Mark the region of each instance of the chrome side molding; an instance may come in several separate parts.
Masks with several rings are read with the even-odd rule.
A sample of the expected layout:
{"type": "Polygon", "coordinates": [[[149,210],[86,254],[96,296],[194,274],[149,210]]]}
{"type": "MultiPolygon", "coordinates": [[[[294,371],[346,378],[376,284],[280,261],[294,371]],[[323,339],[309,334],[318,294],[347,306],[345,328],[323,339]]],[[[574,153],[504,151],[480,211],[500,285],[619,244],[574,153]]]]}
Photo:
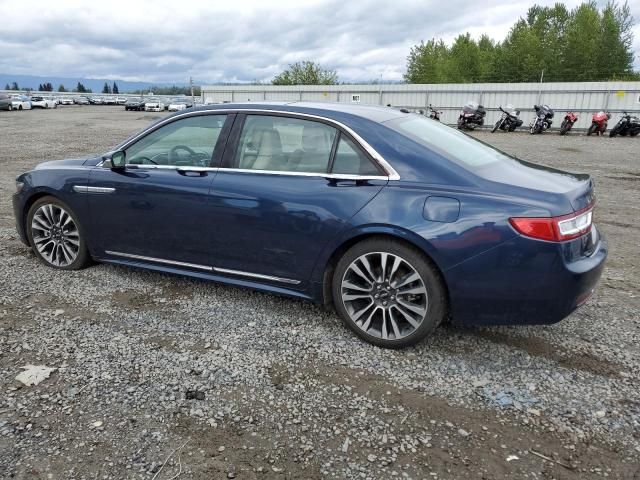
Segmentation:
{"type": "Polygon", "coordinates": [[[145,256],[113,251],[106,250],[105,253],[116,256],[132,259],[165,264],[209,271],[213,271],[213,268],[208,266],[184,262],[177,261],[145,256]]]}
{"type": "Polygon", "coordinates": [[[298,280],[289,279],[285,278],[267,275],[247,272],[223,268],[213,267],[213,271],[220,273],[233,275],[244,276],[258,279],[267,280],[283,283],[292,284],[298,284],[302,283],[298,280]]]}
{"type": "Polygon", "coordinates": [[[295,285],[300,284],[302,281],[268,275],[229,269],[172,260],[126,253],[106,250],[105,254],[131,259],[164,264],[213,272],[229,275],[241,276],[251,278],[295,285]]]}
{"type": "Polygon", "coordinates": [[[74,192],[79,193],[88,193],[107,194],[115,192],[115,188],[109,187],[99,187],[80,185],[74,185],[72,188],[74,192]]]}

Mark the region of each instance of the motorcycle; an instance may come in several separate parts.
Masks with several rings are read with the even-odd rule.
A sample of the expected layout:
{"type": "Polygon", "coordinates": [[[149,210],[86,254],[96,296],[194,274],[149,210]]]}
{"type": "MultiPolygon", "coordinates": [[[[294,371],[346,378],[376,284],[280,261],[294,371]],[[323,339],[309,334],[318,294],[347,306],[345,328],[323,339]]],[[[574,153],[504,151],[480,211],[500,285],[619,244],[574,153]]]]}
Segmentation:
{"type": "Polygon", "coordinates": [[[601,112],[594,113],[592,117],[592,123],[587,132],[587,136],[590,136],[595,133],[599,135],[603,135],[607,128],[608,121],[611,117],[610,114],[603,111],[599,111],[601,112]]]}
{"type": "Polygon", "coordinates": [[[541,133],[550,128],[552,124],[552,120],[554,113],[552,109],[547,105],[534,105],[534,109],[536,113],[536,117],[530,124],[530,134],[541,133]]]}
{"type": "Polygon", "coordinates": [[[486,115],[486,109],[481,105],[475,102],[468,102],[463,108],[458,118],[457,125],[458,129],[475,130],[476,127],[484,125],[484,118],[486,115]]]}
{"type": "Polygon", "coordinates": [[[575,123],[578,119],[578,116],[573,112],[567,112],[561,125],[560,130],[560,135],[564,135],[569,131],[570,131],[575,123]]]}
{"type": "Polygon", "coordinates": [[[500,119],[496,122],[492,130],[492,134],[493,133],[500,129],[504,131],[513,132],[516,128],[521,126],[523,122],[519,117],[520,111],[514,109],[513,105],[507,104],[504,109],[501,105],[499,109],[503,112],[500,119]]]}
{"type": "Polygon", "coordinates": [[[617,135],[626,136],[627,134],[631,136],[637,136],[640,132],[640,118],[636,116],[631,115],[626,112],[623,112],[623,116],[614,127],[610,130],[610,137],[614,137],[617,135]]]}
{"type": "Polygon", "coordinates": [[[436,110],[430,103],[428,106],[429,118],[434,119],[432,120],[440,121],[440,115],[444,112],[436,110]]]}

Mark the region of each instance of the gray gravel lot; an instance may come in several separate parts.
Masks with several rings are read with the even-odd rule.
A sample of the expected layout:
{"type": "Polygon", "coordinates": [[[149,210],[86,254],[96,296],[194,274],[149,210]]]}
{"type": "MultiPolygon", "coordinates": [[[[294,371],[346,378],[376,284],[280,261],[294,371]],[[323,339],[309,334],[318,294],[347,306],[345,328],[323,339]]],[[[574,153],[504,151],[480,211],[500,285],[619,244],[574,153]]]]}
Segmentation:
{"type": "Polygon", "coordinates": [[[584,307],[557,325],[544,327],[440,328],[433,337],[414,348],[389,352],[361,342],[344,328],[335,314],[308,303],[220,285],[102,264],[79,272],[57,272],[40,264],[15,234],[11,202],[15,176],[44,160],[82,156],[107,149],[161,115],[126,111],[121,107],[74,107],[0,114],[0,478],[107,479],[235,478],[239,479],[396,478],[640,479],[640,139],[576,136],[476,133],[478,137],[524,159],[595,176],[598,199],[596,222],[610,241],[610,257],[597,293],[584,307]],[[14,379],[26,364],[55,366],[52,376],[38,385],[25,387],[14,379]]]}

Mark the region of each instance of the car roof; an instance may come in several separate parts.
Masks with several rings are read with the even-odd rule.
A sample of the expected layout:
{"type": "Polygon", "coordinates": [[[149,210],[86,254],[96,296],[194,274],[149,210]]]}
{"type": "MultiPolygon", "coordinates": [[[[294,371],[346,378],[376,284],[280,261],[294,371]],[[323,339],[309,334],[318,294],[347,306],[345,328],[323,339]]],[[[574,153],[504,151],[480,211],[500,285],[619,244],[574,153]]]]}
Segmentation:
{"type": "Polygon", "coordinates": [[[256,102],[228,103],[202,106],[197,108],[197,110],[215,110],[222,109],[245,110],[254,110],[258,109],[267,110],[275,110],[296,113],[304,113],[320,115],[328,118],[337,120],[347,115],[363,118],[379,123],[405,116],[407,114],[393,108],[374,105],[358,105],[328,102],[272,102],[267,101],[263,102],[256,102]]]}

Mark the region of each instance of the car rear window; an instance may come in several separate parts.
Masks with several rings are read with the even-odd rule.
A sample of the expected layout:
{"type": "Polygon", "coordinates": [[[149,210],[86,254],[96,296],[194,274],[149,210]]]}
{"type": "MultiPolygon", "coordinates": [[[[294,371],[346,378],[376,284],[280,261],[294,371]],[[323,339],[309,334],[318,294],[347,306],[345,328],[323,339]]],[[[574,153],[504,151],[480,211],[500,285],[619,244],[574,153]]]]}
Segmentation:
{"type": "Polygon", "coordinates": [[[491,146],[442,123],[416,115],[407,115],[409,116],[394,119],[383,123],[392,129],[455,162],[468,169],[473,170],[489,165],[514,160],[510,156],[491,146]]]}

